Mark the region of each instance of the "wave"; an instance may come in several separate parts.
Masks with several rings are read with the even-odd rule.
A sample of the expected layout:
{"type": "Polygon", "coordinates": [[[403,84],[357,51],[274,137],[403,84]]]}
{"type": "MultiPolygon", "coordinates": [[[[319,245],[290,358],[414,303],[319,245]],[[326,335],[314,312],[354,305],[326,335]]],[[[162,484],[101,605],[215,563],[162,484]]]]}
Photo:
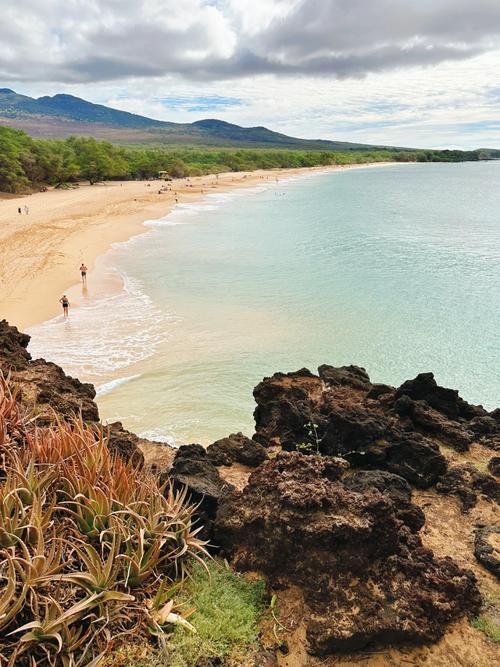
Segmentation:
{"type": "Polygon", "coordinates": [[[110,393],[115,389],[120,386],[129,382],[141,376],[141,374],[136,374],[127,376],[113,380],[103,384],[96,387],[96,396],[98,397],[103,396],[110,393]]]}
{"type": "Polygon", "coordinates": [[[174,447],[178,447],[175,437],[171,435],[167,435],[160,429],[151,429],[153,430],[148,430],[138,433],[138,437],[146,439],[156,442],[159,442],[174,447]]]}

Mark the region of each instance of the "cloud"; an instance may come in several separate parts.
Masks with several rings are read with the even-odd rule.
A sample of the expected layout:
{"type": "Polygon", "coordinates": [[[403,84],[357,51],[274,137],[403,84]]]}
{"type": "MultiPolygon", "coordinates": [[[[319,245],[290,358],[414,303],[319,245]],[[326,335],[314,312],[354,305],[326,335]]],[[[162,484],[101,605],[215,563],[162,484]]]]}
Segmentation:
{"type": "Polygon", "coordinates": [[[301,75],[344,78],[361,77],[371,73],[418,66],[431,66],[447,61],[461,61],[492,50],[500,45],[500,3],[496,0],[422,0],[415,2],[403,0],[191,0],[18,0],[3,8],[0,32],[0,79],[7,81],[48,81],[64,83],[114,81],[138,77],[155,77],[176,74],[188,79],[204,81],[241,78],[269,74],[290,77],[301,75]]]}

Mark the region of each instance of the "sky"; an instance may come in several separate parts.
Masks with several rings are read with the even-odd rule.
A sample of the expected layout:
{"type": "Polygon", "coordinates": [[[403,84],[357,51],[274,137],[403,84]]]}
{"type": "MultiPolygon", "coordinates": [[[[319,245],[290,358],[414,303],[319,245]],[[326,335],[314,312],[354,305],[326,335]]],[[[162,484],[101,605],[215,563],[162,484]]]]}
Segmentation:
{"type": "Polygon", "coordinates": [[[189,122],[203,118],[218,118],[246,126],[262,125],[293,136],[418,147],[500,147],[500,0],[0,0],[0,85],[36,97],[64,92],[106,105],[163,120],[189,122]]]}

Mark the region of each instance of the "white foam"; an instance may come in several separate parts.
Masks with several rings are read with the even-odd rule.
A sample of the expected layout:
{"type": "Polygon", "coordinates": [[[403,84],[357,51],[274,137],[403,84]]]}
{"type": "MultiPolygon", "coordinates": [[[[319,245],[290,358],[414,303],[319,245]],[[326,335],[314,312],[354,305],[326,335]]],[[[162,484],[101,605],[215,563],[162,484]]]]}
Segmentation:
{"type": "Polygon", "coordinates": [[[60,365],[69,373],[81,378],[90,378],[94,381],[100,377],[105,377],[120,369],[126,368],[153,355],[157,347],[168,335],[167,324],[175,321],[174,317],[163,313],[156,307],[149,296],[143,292],[139,281],[121,273],[123,288],[108,295],[87,298],[83,295],[74,298],[70,295],[70,317],[66,322],[59,316],[32,328],[28,331],[32,337],[29,348],[33,357],[43,357],[60,365]]]}
{"type": "Polygon", "coordinates": [[[144,431],[138,434],[139,437],[153,441],[163,443],[169,445],[173,447],[178,447],[175,437],[171,435],[167,435],[160,429],[153,429],[144,431]]]}
{"type": "Polygon", "coordinates": [[[140,374],[136,374],[132,375],[119,378],[113,380],[96,387],[96,393],[97,397],[99,397],[111,393],[115,389],[141,376],[140,374]]]}

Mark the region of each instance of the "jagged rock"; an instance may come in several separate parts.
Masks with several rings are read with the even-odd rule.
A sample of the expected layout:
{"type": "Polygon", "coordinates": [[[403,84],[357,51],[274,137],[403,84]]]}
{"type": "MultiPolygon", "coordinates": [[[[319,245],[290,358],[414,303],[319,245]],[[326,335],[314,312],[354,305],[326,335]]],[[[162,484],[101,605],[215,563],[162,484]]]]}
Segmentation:
{"type": "Polygon", "coordinates": [[[427,488],[435,483],[445,472],[447,468],[446,461],[440,452],[439,447],[427,439],[422,438],[417,434],[401,434],[401,441],[390,445],[386,452],[385,467],[390,471],[401,476],[419,488],[427,488]]]}
{"type": "Polygon", "coordinates": [[[389,394],[396,392],[394,388],[390,386],[385,384],[375,383],[371,387],[366,395],[366,398],[376,400],[383,396],[385,397],[389,394]]]}
{"type": "Polygon", "coordinates": [[[463,511],[467,511],[476,505],[478,494],[482,494],[495,502],[500,502],[500,483],[491,475],[480,472],[473,464],[462,464],[451,467],[436,485],[436,490],[440,493],[448,495],[455,495],[460,499],[463,511]]]}
{"type": "Polygon", "coordinates": [[[476,559],[498,578],[500,579],[500,525],[494,526],[480,526],[476,529],[474,541],[474,552],[476,559]]]}
{"type": "Polygon", "coordinates": [[[124,429],[121,422],[115,422],[107,426],[107,446],[112,453],[117,454],[124,460],[138,467],[142,467],[144,463],[144,457],[139,447],[141,440],[138,436],[124,429]]]}
{"type": "MultiPolygon", "coordinates": [[[[260,383],[253,392],[258,406],[255,411],[256,431],[254,439],[265,446],[278,444],[287,451],[292,451],[306,444],[326,455],[342,456],[355,466],[385,469],[400,475],[412,483],[424,488],[433,484],[446,469],[446,461],[440,453],[437,445],[409,427],[390,406],[367,398],[372,389],[363,370],[353,367],[341,368],[338,376],[331,367],[321,367],[322,377],[315,376],[308,371],[284,374],[278,373],[260,383]],[[324,379],[333,378],[330,382],[324,379]]],[[[407,396],[399,401],[412,401],[407,396]]]]}
{"type": "Polygon", "coordinates": [[[496,477],[500,477],[500,457],[496,456],[492,457],[488,464],[488,469],[492,475],[496,477]]]}
{"type": "Polygon", "coordinates": [[[422,431],[427,434],[436,435],[453,446],[457,451],[467,451],[474,438],[474,434],[470,431],[443,416],[440,412],[432,408],[423,400],[415,400],[404,394],[395,399],[393,407],[395,411],[400,417],[409,419],[419,432],[422,431]]]}
{"type": "MultiPolygon", "coordinates": [[[[430,550],[423,547],[415,527],[411,528],[398,514],[395,483],[392,498],[369,485],[363,492],[354,491],[343,479],[349,476],[341,459],[283,452],[251,474],[248,484],[241,492],[234,492],[221,500],[216,520],[216,537],[234,564],[242,569],[258,570],[302,588],[308,621],[307,634],[310,652],[316,654],[357,650],[373,642],[382,643],[435,641],[443,634],[445,624],[466,612],[476,613],[481,604],[473,573],[460,569],[450,558],[436,559],[430,550]]],[[[398,493],[407,498],[404,487],[400,485],[398,493]]]]}
{"type": "Polygon", "coordinates": [[[370,379],[365,369],[363,368],[351,365],[336,368],[328,365],[323,365],[318,368],[319,377],[331,386],[348,386],[360,389],[369,389],[371,386],[370,379]]]}
{"type": "Polygon", "coordinates": [[[388,496],[392,500],[397,516],[415,532],[421,529],[425,522],[425,516],[422,510],[411,502],[412,494],[411,488],[407,481],[398,475],[383,471],[375,470],[354,470],[345,474],[342,481],[346,487],[359,493],[363,493],[371,489],[375,489],[381,493],[388,496]]]}
{"type": "Polygon", "coordinates": [[[199,444],[183,445],[177,451],[170,470],[166,475],[174,484],[176,488],[187,487],[189,497],[193,503],[197,505],[197,517],[204,528],[203,535],[208,538],[211,534],[212,522],[216,513],[219,501],[234,489],[232,485],[223,480],[217,469],[208,457],[206,449],[199,444]]]}
{"type": "Polygon", "coordinates": [[[85,383],[66,375],[60,367],[53,363],[41,359],[30,362],[26,369],[12,374],[12,381],[19,391],[18,395],[21,403],[33,411],[38,426],[46,426],[53,423],[55,414],[67,418],[81,415],[84,421],[97,422],[99,418],[98,409],[94,401],[95,391],[93,385],[85,383]]]}
{"type": "Polygon", "coordinates": [[[4,319],[0,321],[0,367],[6,376],[10,370],[21,370],[27,367],[28,363],[31,359],[31,355],[26,351],[31,337],[21,332],[15,327],[9,325],[7,321],[4,319]]]}
{"type": "Polygon", "coordinates": [[[461,398],[457,390],[450,389],[439,386],[435,381],[433,373],[421,373],[414,378],[403,383],[396,391],[396,399],[404,395],[408,396],[416,401],[423,400],[431,407],[440,412],[450,419],[456,420],[461,417],[469,420],[477,416],[487,415],[486,411],[481,406],[474,406],[468,403],[461,398]]]}
{"type": "Polygon", "coordinates": [[[255,441],[248,438],[241,433],[236,433],[217,441],[207,447],[207,453],[209,458],[215,466],[229,466],[236,463],[250,467],[256,467],[268,458],[267,450],[261,445],[255,441]]]}
{"type": "Polygon", "coordinates": [[[16,327],[9,326],[3,319],[0,323],[0,369],[6,374],[11,372],[11,382],[18,390],[18,400],[24,406],[33,411],[38,426],[46,426],[54,421],[54,413],[64,418],[81,414],[85,421],[98,421],[99,417],[97,407],[93,400],[95,396],[94,386],[70,377],[56,364],[40,359],[33,361],[26,349],[30,339],[28,335],[19,333],[16,327]]]}
{"type": "Polygon", "coordinates": [[[297,443],[303,440],[305,433],[305,424],[319,418],[317,402],[323,391],[324,383],[307,369],[302,369],[294,373],[276,373],[270,378],[266,378],[255,387],[253,394],[257,404],[254,414],[256,426],[256,432],[253,439],[266,447],[275,443],[279,444],[285,449],[294,450],[297,443]]]}
{"type": "MultiPolygon", "coordinates": [[[[81,416],[85,422],[97,425],[99,418],[98,408],[94,400],[96,393],[92,384],[85,383],[66,375],[58,365],[41,359],[33,360],[27,349],[30,339],[28,335],[20,333],[16,327],[9,326],[3,319],[0,323],[0,369],[6,375],[10,373],[10,381],[17,391],[18,402],[32,415],[37,426],[47,426],[54,423],[55,418],[69,418],[81,416]]],[[[138,446],[141,441],[138,437],[123,429],[119,422],[110,426],[109,448],[127,460],[142,466],[143,456],[138,446]]]]}

